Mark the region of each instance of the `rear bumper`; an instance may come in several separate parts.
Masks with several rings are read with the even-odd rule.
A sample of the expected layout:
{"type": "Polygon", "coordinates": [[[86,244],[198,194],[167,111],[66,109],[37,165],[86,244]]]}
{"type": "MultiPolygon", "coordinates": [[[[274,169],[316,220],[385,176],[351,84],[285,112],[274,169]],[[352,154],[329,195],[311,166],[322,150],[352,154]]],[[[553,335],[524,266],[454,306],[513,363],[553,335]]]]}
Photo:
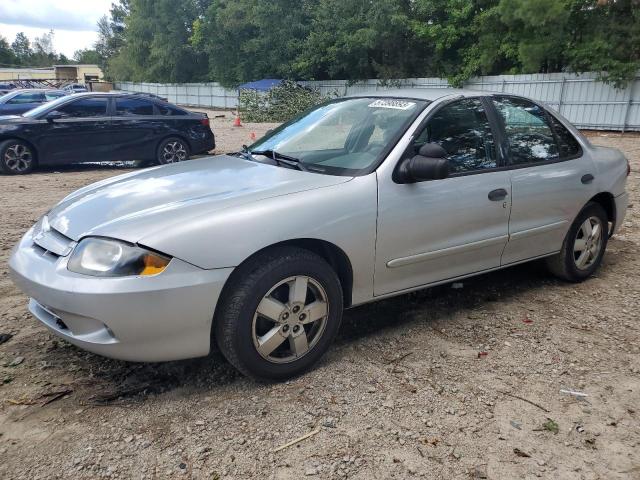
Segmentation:
{"type": "Polygon", "coordinates": [[[191,154],[200,154],[209,152],[215,149],[215,138],[212,132],[209,129],[208,133],[199,134],[191,137],[190,139],[191,147],[191,154]]]}
{"type": "Polygon", "coordinates": [[[626,214],[628,207],[628,201],[629,197],[627,192],[626,192],[614,198],[615,204],[615,208],[616,220],[613,228],[612,235],[616,233],[619,229],[619,227],[623,224],[626,214]]]}
{"type": "Polygon", "coordinates": [[[68,257],[57,257],[32,244],[30,230],[13,251],[9,264],[12,277],[19,288],[30,297],[29,309],[49,330],[79,347],[100,355],[128,361],[164,361],[203,356],[209,354],[211,325],[216,304],[223,286],[232,269],[203,270],[174,258],[165,271],[157,276],[143,277],[99,278],[76,274],[67,270],[68,257]]]}

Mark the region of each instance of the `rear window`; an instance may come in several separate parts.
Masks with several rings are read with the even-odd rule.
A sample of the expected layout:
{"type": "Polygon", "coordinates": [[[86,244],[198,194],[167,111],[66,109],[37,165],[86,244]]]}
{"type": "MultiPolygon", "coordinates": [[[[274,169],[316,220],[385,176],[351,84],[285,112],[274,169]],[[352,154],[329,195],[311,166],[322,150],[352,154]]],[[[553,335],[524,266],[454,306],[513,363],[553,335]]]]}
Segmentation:
{"type": "Polygon", "coordinates": [[[116,99],[116,116],[127,116],[154,115],[154,104],[147,100],[135,98],[123,98],[119,99],[116,99]]]}

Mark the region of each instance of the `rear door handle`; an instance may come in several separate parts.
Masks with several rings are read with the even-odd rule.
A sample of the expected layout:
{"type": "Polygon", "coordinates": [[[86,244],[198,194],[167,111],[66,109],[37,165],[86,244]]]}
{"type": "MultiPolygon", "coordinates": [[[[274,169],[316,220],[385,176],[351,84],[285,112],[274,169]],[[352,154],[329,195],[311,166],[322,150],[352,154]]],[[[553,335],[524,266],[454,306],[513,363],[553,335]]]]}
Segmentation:
{"type": "Polygon", "coordinates": [[[594,179],[594,176],[591,174],[586,174],[581,177],[581,181],[583,184],[587,184],[591,183],[594,179]]]}
{"type": "Polygon", "coordinates": [[[496,189],[489,192],[488,196],[489,200],[494,201],[500,201],[505,199],[508,194],[507,190],[500,188],[501,189],[496,189]]]}

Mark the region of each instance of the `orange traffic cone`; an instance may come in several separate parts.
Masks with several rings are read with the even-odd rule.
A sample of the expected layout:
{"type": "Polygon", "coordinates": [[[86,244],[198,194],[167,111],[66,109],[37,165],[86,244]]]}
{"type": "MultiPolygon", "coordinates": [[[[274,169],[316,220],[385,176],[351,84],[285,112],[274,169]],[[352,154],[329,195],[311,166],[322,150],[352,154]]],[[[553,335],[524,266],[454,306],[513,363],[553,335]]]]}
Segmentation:
{"type": "Polygon", "coordinates": [[[233,126],[236,127],[242,127],[240,117],[239,115],[236,115],[233,126]]]}

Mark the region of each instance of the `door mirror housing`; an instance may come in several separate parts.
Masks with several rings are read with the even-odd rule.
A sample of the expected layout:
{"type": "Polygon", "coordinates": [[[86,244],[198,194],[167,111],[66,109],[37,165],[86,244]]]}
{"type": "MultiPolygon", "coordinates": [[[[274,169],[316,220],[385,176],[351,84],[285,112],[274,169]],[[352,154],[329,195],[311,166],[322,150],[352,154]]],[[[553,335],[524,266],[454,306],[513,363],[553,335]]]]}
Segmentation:
{"type": "Polygon", "coordinates": [[[447,178],[449,174],[449,163],[446,157],[447,153],[440,145],[433,143],[427,143],[420,148],[418,154],[401,162],[394,176],[397,183],[413,183],[430,180],[437,180],[447,178]]]}
{"type": "Polygon", "coordinates": [[[59,113],[54,111],[55,112],[50,112],[45,115],[45,119],[49,122],[53,122],[55,120],[62,118],[62,114],[59,113]]]}

